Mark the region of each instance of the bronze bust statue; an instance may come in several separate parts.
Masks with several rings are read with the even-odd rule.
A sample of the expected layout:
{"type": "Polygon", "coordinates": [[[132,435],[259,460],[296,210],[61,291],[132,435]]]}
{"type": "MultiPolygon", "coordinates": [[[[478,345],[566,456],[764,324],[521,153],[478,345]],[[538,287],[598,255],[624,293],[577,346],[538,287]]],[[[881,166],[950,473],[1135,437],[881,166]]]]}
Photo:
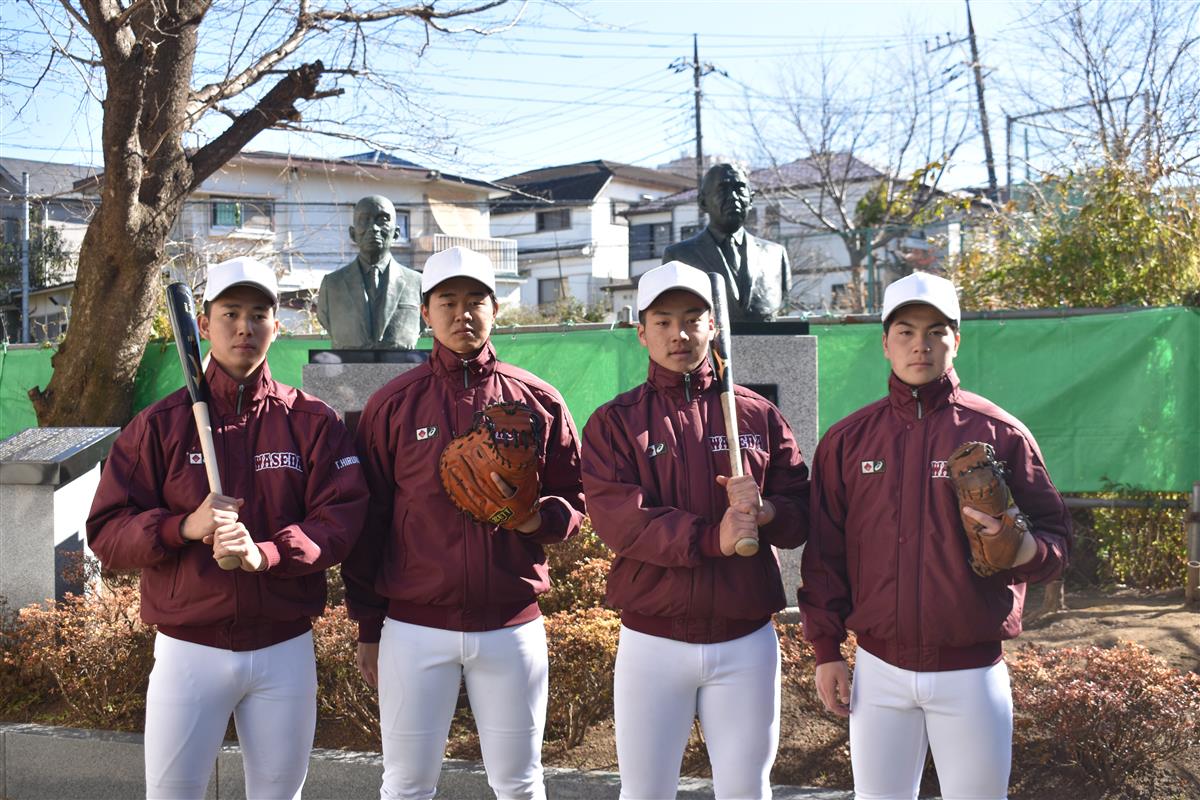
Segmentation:
{"type": "Polygon", "coordinates": [[[401,265],[392,258],[390,247],[397,235],[395,210],[391,200],[374,194],[363,198],[355,205],[353,223],[349,230],[351,240],[357,245],[359,253],[354,261],[324,277],[319,290],[317,312],[319,321],[331,337],[333,349],[412,349],[420,335],[420,273],[401,265]]]}
{"type": "Polygon", "coordinates": [[[745,173],[736,165],[724,163],[713,166],[704,176],[700,191],[700,208],[710,216],[708,226],[696,236],[668,246],[664,251],[663,263],[677,260],[707,272],[725,276],[731,321],[767,321],[775,317],[786,305],[791,284],[791,269],[786,251],[781,245],[752,236],[744,230],[743,225],[751,207],[751,194],[745,173]]]}

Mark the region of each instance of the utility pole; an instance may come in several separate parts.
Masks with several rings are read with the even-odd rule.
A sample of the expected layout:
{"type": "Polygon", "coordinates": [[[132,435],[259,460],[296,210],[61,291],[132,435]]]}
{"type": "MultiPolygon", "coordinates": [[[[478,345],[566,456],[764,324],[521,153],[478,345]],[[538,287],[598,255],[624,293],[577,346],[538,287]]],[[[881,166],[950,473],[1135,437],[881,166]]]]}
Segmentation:
{"type": "Polygon", "coordinates": [[[29,176],[27,172],[22,172],[22,212],[21,235],[21,292],[22,304],[21,308],[22,328],[21,343],[30,343],[29,295],[30,291],[30,201],[29,176]]]}
{"type": "Polygon", "coordinates": [[[693,76],[694,109],[695,121],[696,176],[698,194],[703,178],[704,166],[702,138],[701,105],[702,94],[701,85],[701,78],[713,72],[728,76],[724,70],[719,69],[710,63],[703,63],[699,60],[698,51],[698,35],[693,33],[693,56],[690,62],[683,58],[678,58],[668,67],[674,72],[679,73],[691,69],[693,76]]]}
{"type": "Polygon", "coordinates": [[[970,8],[970,0],[965,0],[967,12],[968,32],[972,65],[978,100],[981,128],[985,151],[985,155],[988,177],[989,195],[993,200],[997,199],[998,187],[993,154],[990,137],[984,94],[983,77],[970,8]]]}
{"type": "Polygon", "coordinates": [[[701,110],[701,66],[698,56],[698,35],[693,33],[693,71],[694,93],[695,123],[696,172],[698,192],[703,178],[703,156],[701,110]]]}

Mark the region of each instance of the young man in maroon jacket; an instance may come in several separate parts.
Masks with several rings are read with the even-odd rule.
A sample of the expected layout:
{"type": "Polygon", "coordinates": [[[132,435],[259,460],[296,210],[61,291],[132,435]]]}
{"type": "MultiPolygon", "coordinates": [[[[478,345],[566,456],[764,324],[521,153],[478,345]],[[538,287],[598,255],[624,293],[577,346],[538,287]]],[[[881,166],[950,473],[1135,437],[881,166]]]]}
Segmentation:
{"type": "Polygon", "coordinates": [[[367,492],[350,435],[332,410],[318,399],[272,380],[265,358],[278,330],[276,276],[265,264],[240,257],[210,268],[198,328],[211,344],[211,362],[206,370],[215,448],[225,495],[210,492],[188,394],[183,388],[138,414],[119,436],[105,465],[87,524],[89,544],[107,569],[141,569],[141,618],[159,627],[147,697],[145,748],[147,798],[203,798],[231,713],[235,720],[243,757],[248,798],[298,798],[306,774],[316,721],[316,675],[310,619],[324,612],[326,568],[342,560],[358,536],[366,514],[367,492]],[[216,558],[238,556],[241,569],[222,571],[216,558]]]}
{"type": "Polygon", "coordinates": [[[565,540],[579,531],[584,507],[579,471],[579,445],[571,417],[559,392],[530,373],[498,360],[489,338],[497,307],[493,266],[485,255],[457,246],[429,257],[422,274],[422,316],[435,335],[430,360],[393,380],[370,397],[357,427],[357,442],[371,494],[369,521],[356,549],[343,568],[349,612],[359,623],[358,665],[366,681],[379,689],[384,770],[381,798],[433,798],[461,680],[465,680],[489,783],[499,798],[546,798],[540,754],[548,691],[547,644],[537,596],[550,587],[544,546],[565,540]],[[439,475],[439,456],[453,438],[471,428],[476,412],[498,401],[519,401],[542,417],[540,512],[513,531],[482,523],[460,512],[443,490],[439,475]]]}
{"type": "Polygon", "coordinates": [[[779,649],[770,615],[786,606],[779,568],[771,546],[793,549],[804,542],[807,530],[808,472],[788,424],[775,406],[750,390],[735,388],[745,476],[729,479],[730,461],[718,385],[708,355],[714,332],[708,274],[679,262],[670,262],[640,277],[638,340],[649,350],[649,380],[598,408],[585,427],[583,477],[589,512],[597,533],[616,553],[607,587],[608,601],[621,610],[622,625],[614,679],[616,735],[622,799],[659,800],[676,795],[682,756],[694,718],[698,716],[708,745],[716,798],[770,798],[769,774],[778,744],[780,693],[779,649]],[[736,541],[753,536],[763,543],[754,557],[735,556],[736,541]]]}
{"type": "MultiPolygon", "coordinates": [[[[888,286],[883,302],[883,351],[892,368],[887,396],[833,425],[819,443],[814,461],[812,527],[803,560],[800,602],[806,635],[815,648],[817,692],[828,711],[849,717],[851,756],[858,798],[916,798],[927,749],[931,747],[944,797],[1005,798],[1011,762],[1012,702],[1001,642],[1019,635],[1026,583],[1052,579],[1065,568],[1071,540],[1070,515],[1051,481],[1034,438],[1020,421],[985,399],[960,388],[953,364],[959,343],[960,308],[953,284],[943,278],[916,272],[888,286]],[[946,469],[947,458],[960,444],[972,441],[988,442],[1008,468],[1007,485],[1028,526],[1013,568],[982,578],[972,570],[956,494],[946,469]],[[853,687],[839,649],[848,629],[856,631],[858,646],[853,687]]],[[[994,534],[1001,523],[972,509],[967,512],[994,534]]]]}

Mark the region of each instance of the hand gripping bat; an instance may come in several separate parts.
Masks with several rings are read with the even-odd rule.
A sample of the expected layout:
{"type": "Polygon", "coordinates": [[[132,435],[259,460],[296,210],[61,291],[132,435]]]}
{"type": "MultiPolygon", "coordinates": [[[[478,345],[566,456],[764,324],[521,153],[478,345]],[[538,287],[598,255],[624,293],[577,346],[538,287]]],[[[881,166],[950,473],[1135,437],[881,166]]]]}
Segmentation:
{"type": "MultiPolygon", "coordinates": [[[[199,436],[201,450],[210,490],[218,494],[223,494],[217,463],[208,406],[208,393],[201,364],[199,338],[191,289],[186,283],[176,282],[169,285],[166,290],[168,314],[179,356],[199,436]]],[[[236,556],[225,556],[217,560],[223,570],[235,570],[241,565],[241,559],[236,556]]]]}
{"type": "MultiPolygon", "coordinates": [[[[708,273],[710,279],[713,299],[713,315],[717,329],[717,335],[714,341],[714,359],[720,384],[721,398],[732,477],[741,477],[744,473],[742,461],[732,371],[728,307],[726,298],[724,277],[716,273],[708,273]]],[[[755,555],[759,548],[759,541],[753,537],[744,537],[736,542],[735,551],[738,555],[747,557],[755,555]]]]}

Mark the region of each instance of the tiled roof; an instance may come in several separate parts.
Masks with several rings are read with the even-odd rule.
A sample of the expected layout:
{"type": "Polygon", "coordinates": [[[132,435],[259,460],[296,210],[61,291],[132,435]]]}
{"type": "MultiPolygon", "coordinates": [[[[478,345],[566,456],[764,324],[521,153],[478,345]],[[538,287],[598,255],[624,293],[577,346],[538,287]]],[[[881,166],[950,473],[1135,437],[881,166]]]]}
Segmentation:
{"type": "Polygon", "coordinates": [[[98,170],[94,167],[5,157],[0,159],[0,192],[19,195],[21,191],[21,172],[28,172],[30,183],[30,194],[41,197],[69,194],[73,191],[73,186],[77,181],[96,175],[98,170]]]}
{"type": "MultiPolygon", "coordinates": [[[[774,167],[761,168],[751,171],[748,176],[752,189],[759,193],[782,188],[796,189],[816,185],[821,181],[821,171],[815,157],[808,157],[774,167]]],[[[884,177],[884,173],[848,154],[831,154],[829,158],[829,171],[836,175],[844,174],[847,182],[864,181],[876,181],[884,177]]],[[[664,210],[678,206],[697,202],[698,189],[693,188],[637,205],[632,210],[640,213],[664,210]]]]}
{"type": "MultiPolygon", "coordinates": [[[[692,184],[692,179],[653,169],[603,160],[536,169],[499,179],[497,183],[558,204],[591,203],[612,179],[616,178],[662,190],[680,190],[692,184]]],[[[512,198],[502,201],[493,208],[494,213],[528,208],[540,205],[536,200],[512,198]]]]}

